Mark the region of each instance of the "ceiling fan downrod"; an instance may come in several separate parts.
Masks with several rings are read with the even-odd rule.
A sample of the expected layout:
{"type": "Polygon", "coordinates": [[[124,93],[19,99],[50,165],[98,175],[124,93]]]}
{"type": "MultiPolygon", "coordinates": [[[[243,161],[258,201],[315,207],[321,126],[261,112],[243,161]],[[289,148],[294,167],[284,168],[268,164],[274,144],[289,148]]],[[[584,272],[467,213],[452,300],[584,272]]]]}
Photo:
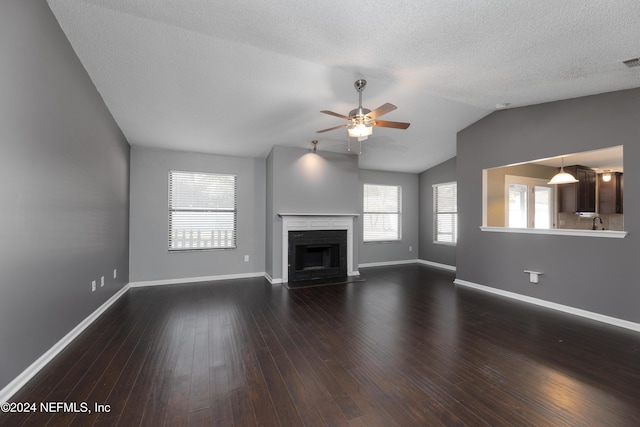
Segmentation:
{"type": "Polygon", "coordinates": [[[354,120],[358,120],[358,122],[364,122],[364,116],[372,111],[362,107],[362,93],[366,86],[367,82],[363,79],[358,79],[360,80],[355,81],[354,86],[357,91],[359,95],[359,104],[358,108],[353,110],[349,112],[349,117],[354,120]]]}

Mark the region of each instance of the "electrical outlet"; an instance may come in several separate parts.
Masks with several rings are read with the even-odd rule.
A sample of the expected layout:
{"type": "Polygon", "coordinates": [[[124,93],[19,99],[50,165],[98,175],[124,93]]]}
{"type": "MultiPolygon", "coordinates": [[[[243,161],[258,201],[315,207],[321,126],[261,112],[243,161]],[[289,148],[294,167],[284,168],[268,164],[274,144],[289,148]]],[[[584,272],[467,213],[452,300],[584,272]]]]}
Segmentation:
{"type": "Polygon", "coordinates": [[[97,281],[93,280],[91,286],[92,293],[93,292],[97,291],[96,290],[96,282],[97,281]]]}
{"type": "Polygon", "coordinates": [[[412,252],[413,251],[413,247],[411,246],[409,246],[409,251],[412,252]]]}
{"type": "Polygon", "coordinates": [[[117,277],[117,269],[114,269],[113,272],[113,278],[116,279],[117,277]]]}
{"type": "Polygon", "coordinates": [[[244,262],[249,262],[249,255],[245,255],[244,258],[244,262]]]}
{"type": "Polygon", "coordinates": [[[101,276],[101,278],[100,287],[104,287],[104,280],[105,282],[104,278],[105,280],[104,276],[101,276]]]}

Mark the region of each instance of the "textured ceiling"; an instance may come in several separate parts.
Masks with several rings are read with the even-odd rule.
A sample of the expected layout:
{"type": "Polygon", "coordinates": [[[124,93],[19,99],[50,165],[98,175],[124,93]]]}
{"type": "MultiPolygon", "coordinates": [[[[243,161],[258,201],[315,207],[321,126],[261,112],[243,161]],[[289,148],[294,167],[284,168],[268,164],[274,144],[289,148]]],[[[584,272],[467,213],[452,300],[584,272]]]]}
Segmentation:
{"type": "Polygon", "coordinates": [[[265,157],[273,145],[311,147],[310,140],[319,139],[319,150],[346,151],[347,135],[343,129],[321,134],[314,131],[345,123],[340,119],[319,113],[326,108],[344,114],[357,106],[358,97],[352,82],[361,77],[369,82],[363,94],[363,107],[373,109],[388,101],[399,107],[382,119],[411,122],[409,130],[375,128],[359,160],[360,168],[420,172],[455,155],[456,132],[495,110],[496,103],[509,103],[514,107],[629,88],[640,87],[640,68],[627,68],[621,61],[640,56],[639,31],[640,1],[542,0],[532,2],[477,0],[388,0],[384,2],[328,0],[311,2],[239,0],[47,0],[113,116],[132,145],[236,156],[265,157]]]}

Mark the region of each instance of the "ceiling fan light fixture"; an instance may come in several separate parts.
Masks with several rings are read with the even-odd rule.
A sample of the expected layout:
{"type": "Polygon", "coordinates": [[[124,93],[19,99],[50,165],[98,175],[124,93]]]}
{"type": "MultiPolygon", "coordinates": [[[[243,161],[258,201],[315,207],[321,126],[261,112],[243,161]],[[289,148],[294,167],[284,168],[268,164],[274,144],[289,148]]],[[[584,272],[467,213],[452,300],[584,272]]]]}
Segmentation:
{"type": "Polygon", "coordinates": [[[365,137],[372,135],[372,131],[373,127],[371,124],[359,123],[361,124],[352,124],[347,127],[348,135],[350,137],[360,138],[365,137]]]}

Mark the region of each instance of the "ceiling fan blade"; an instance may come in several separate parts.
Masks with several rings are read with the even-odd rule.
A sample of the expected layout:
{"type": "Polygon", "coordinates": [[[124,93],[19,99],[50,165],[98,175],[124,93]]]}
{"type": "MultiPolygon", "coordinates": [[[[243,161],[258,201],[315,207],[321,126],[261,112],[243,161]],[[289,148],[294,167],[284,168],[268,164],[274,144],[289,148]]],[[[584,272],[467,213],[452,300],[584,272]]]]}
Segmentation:
{"type": "Polygon", "coordinates": [[[381,106],[377,108],[366,115],[370,118],[374,119],[392,111],[398,108],[394,105],[389,103],[386,103],[381,106]]]}
{"type": "Polygon", "coordinates": [[[337,113],[327,110],[322,110],[321,113],[323,113],[337,117],[347,120],[351,120],[350,117],[337,113]]]}
{"type": "Polygon", "coordinates": [[[341,125],[333,127],[330,128],[317,131],[316,133],[322,133],[333,130],[346,127],[350,125],[348,124],[344,124],[342,125],[341,125]]]}
{"type": "Polygon", "coordinates": [[[391,128],[402,129],[407,129],[410,125],[410,123],[399,122],[391,121],[385,121],[377,120],[373,122],[374,126],[391,128]]]}

